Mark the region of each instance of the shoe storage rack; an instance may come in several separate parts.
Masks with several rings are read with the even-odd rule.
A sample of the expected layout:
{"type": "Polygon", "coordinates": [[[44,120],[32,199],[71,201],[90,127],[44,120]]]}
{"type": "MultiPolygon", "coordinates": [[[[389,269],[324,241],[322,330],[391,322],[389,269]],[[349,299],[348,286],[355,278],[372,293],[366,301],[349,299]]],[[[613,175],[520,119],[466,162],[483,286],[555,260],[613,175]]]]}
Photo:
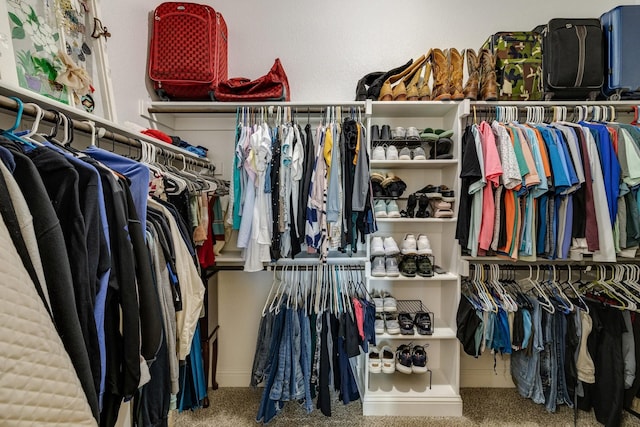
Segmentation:
{"type": "MultiPolygon", "coordinates": [[[[386,291],[400,301],[415,301],[432,313],[433,335],[382,335],[376,338],[394,349],[403,344],[424,345],[427,352],[429,375],[408,375],[398,372],[383,375],[369,373],[367,355],[362,357],[361,369],[363,415],[444,416],[462,416],[462,400],[460,396],[460,347],[456,337],[456,314],[460,293],[460,279],[457,273],[460,256],[454,237],[457,211],[457,201],[453,203],[454,218],[385,218],[377,221],[379,236],[392,236],[400,246],[405,234],[425,234],[429,239],[433,254],[433,263],[442,269],[431,277],[372,277],[368,241],[366,254],[360,252],[353,256],[365,263],[367,288],[386,291]]],[[[403,195],[395,200],[401,210],[406,209],[407,197],[428,185],[444,185],[455,190],[459,173],[461,117],[469,114],[469,102],[368,101],[333,104],[345,108],[361,108],[364,126],[388,124],[392,129],[414,127],[421,131],[427,128],[453,130],[452,159],[402,160],[371,160],[371,170],[400,177],[408,185],[403,195]]],[[[231,175],[229,161],[233,155],[232,145],[236,108],[241,107],[269,107],[275,104],[253,103],[249,104],[194,102],[154,102],[149,105],[147,118],[161,129],[173,134],[179,133],[192,143],[214,144],[221,149],[209,152],[218,167],[216,171],[226,178],[231,175]]],[[[255,291],[257,282],[264,279],[267,288],[272,277],[267,273],[254,273],[246,279],[247,283],[239,283],[240,273],[222,271],[217,279],[220,333],[224,335],[225,324],[233,324],[234,320],[225,318],[228,304],[236,305],[238,295],[243,295],[243,306],[254,306],[257,313],[264,302],[260,293],[255,291]]],[[[248,382],[251,367],[238,358],[237,345],[228,355],[222,347],[218,372],[229,377],[228,384],[242,386],[248,382]]],[[[287,102],[274,105],[294,107],[298,114],[306,116],[308,111],[315,113],[322,111],[328,105],[287,102]]],[[[254,323],[246,326],[246,343],[237,343],[251,356],[255,350],[254,323]]],[[[228,266],[241,265],[239,254],[226,249],[217,260],[218,264],[228,266]]],[[[366,144],[371,155],[373,145],[369,138],[366,144]]],[[[423,143],[423,148],[429,158],[429,147],[423,143]]],[[[420,141],[412,141],[410,145],[413,149],[420,141]]],[[[415,307],[409,306],[406,311],[413,312],[415,307]]]]}
{"type": "MultiPolygon", "coordinates": [[[[459,391],[459,345],[457,340],[455,319],[460,292],[460,283],[457,266],[459,255],[454,239],[457,209],[457,203],[453,202],[454,218],[415,217],[377,218],[378,230],[375,236],[392,237],[401,248],[406,234],[427,235],[431,246],[433,264],[441,267],[446,272],[432,277],[406,277],[401,274],[396,277],[375,277],[368,275],[369,289],[392,295],[398,302],[398,313],[405,312],[410,314],[423,310],[430,311],[434,327],[432,335],[393,335],[386,333],[377,335],[378,349],[386,345],[395,350],[402,345],[424,345],[428,356],[429,375],[405,374],[397,371],[392,374],[366,373],[362,412],[366,415],[462,416],[462,402],[459,391]]],[[[370,152],[381,144],[387,148],[394,144],[398,151],[405,147],[413,149],[421,145],[427,155],[427,160],[371,160],[371,170],[387,176],[397,176],[408,186],[401,196],[395,199],[401,212],[406,209],[409,196],[429,185],[437,186],[444,185],[455,189],[459,173],[460,119],[469,103],[439,102],[367,102],[368,127],[388,125],[390,129],[415,127],[421,132],[426,128],[453,130],[452,159],[430,159],[430,145],[422,141],[400,139],[396,140],[369,141],[370,152]]]]}

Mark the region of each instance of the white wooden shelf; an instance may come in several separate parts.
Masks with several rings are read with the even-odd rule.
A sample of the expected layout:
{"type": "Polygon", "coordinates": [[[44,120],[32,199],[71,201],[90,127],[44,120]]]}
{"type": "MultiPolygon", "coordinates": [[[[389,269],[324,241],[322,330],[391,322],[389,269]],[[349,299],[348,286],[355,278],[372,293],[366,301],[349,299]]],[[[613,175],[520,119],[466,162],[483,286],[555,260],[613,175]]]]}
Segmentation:
{"type": "Polygon", "coordinates": [[[433,370],[432,385],[429,389],[429,374],[405,374],[397,372],[390,374],[369,374],[369,387],[363,401],[363,415],[389,416],[462,416],[462,400],[457,389],[450,382],[441,370],[433,370]]]}
{"type": "MultiPolygon", "coordinates": [[[[379,342],[391,340],[411,340],[415,343],[416,341],[437,340],[456,339],[456,332],[454,329],[447,327],[435,327],[433,335],[423,335],[416,333],[410,335],[394,334],[382,333],[384,334],[376,334],[376,342],[379,342]]],[[[438,319],[435,319],[436,324],[437,323],[442,321],[438,319]]]]}
{"type": "Polygon", "coordinates": [[[376,222],[381,223],[396,223],[400,224],[421,223],[454,223],[458,220],[455,216],[454,218],[376,218],[376,222]]]}
{"type": "Polygon", "coordinates": [[[405,169],[443,169],[449,167],[455,167],[458,163],[458,159],[449,159],[445,160],[371,160],[370,164],[372,169],[394,169],[398,168],[405,169]]]}
{"type": "Polygon", "coordinates": [[[371,276],[369,280],[373,282],[376,281],[381,281],[388,282],[386,281],[399,282],[428,282],[451,281],[456,281],[459,277],[457,274],[448,272],[443,274],[436,274],[432,277],[423,277],[419,276],[411,277],[406,277],[401,275],[397,277],[383,276],[377,277],[371,276]]]}
{"type": "Polygon", "coordinates": [[[411,118],[434,117],[441,118],[451,113],[455,113],[461,104],[469,102],[467,101],[376,101],[367,101],[372,103],[370,112],[373,117],[396,118],[411,118]]]}

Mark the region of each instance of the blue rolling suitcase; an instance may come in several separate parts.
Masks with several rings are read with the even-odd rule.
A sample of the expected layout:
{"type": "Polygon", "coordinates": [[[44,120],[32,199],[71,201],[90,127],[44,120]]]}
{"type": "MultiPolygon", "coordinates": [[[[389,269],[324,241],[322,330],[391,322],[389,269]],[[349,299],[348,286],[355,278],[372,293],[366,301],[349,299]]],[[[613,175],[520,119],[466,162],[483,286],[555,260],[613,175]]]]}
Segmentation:
{"type": "Polygon", "coordinates": [[[600,18],[605,39],[605,81],[603,89],[604,95],[612,100],[627,99],[640,99],[640,53],[638,45],[640,38],[640,5],[626,5],[617,7],[603,14],[600,18]]]}

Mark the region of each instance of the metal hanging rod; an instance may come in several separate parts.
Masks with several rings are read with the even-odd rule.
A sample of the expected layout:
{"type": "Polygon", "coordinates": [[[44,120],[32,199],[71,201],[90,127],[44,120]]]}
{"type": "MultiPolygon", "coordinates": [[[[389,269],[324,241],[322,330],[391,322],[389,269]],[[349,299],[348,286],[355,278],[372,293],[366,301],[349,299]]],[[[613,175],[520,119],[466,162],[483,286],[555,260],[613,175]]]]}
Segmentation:
{"type": "MultiPolygon", "coordinates": [[[[145,142],[158,148],[159,154],[166,158],[179,160],[183,160],[187,163],[201,167],[210,168],[213,166],[208,160],[195,157],[190,153],[186,155],[181,151],[175,149],[167,144],[163,145],[145,140],[145,142]]],[[[104,131],[102,138],[107,139],[112,142],[142,150],[142,144],[140,140],[126,136],[122,133],[102,128],[104,131]]],[[[81,131],[90,135],[100,127],[93,128],[86,120],[70,119],[73,125],[74,131],[81,131]]],[[[17,101],[0,94],[0,108],[16,112],[18,111],[19,105],[17,101]]],[[[55,113],[44,108],[42,120],[55,124],[57,121],[57,117],[55,113]]],[[[36,117],[37,113],[37,109],[28,103],[24,103],[23,108],[23,114],[31,117],[36,117]]]]}

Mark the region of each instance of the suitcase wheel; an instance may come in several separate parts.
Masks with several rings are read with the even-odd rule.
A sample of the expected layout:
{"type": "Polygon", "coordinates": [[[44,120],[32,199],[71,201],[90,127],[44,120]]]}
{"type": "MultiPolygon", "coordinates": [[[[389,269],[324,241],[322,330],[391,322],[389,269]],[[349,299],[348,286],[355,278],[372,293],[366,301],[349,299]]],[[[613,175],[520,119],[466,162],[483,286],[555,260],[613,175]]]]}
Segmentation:
{"type": "Polygon", "coordinates": [[[612,101],[620,101],[622,97],[622,90],[618,89],[617,91],[612,94],[608,96],[608,99],[612,101]]]}
{"type": "Polygon", "coordinates": [[[215,92],[213,91],[209,91],[209,94],[211,101],[216,101],[215,96],[215,92]]]}
{"type": "Polygon", "coordinates": [[[162,101],[170,101],[170,97],[169,97],[164,89],[156,89],[156,92],[162,101]]]}

